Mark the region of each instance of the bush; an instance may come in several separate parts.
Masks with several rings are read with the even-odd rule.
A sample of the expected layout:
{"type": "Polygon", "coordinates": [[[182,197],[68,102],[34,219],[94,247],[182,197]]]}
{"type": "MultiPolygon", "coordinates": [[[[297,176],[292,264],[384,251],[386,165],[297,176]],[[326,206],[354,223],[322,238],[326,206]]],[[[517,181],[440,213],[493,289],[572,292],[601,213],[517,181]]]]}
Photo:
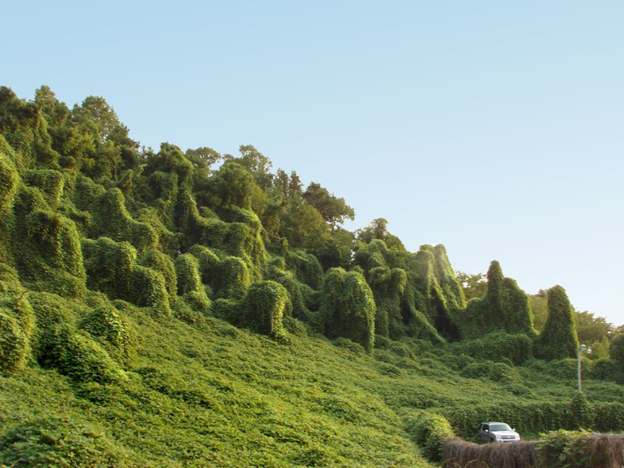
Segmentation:
{"type": "Polygon", "coordinates": [[[248,326],[255,331],[275,338],[282,339],[287,336],[282,323],[284,309],[288,300],[288,294],[285,288],[278,283],[271,281],[260,281],[252,284],[247,292],[241,306],[241,320],[243,326],[248,326]]]}
{"type": "Polygon", "coordinates": [[[120,447],[106,436],[101,429],[94,426],[79,424],[68,417],[64,418],[52,418],[48,417],[25,422],[0,436],[0,462],[16,467],[68,468],[81,467],[120,468],[134,465],[129,458],[131,454],[120,447]]]}
{"type": "Polygon", "coordinates": [[[98,308],[85,317],[80,323],[80,328],[86,331],[93,337],[97,339],[102,346],[107,350],[109,354],[121,364],[129,365],[133,362],[136,356],[136,337],[134,332],[124,320],[119,312],[112,306],[98,308]]]}
{"type": "Polygon", "coordinates": [[[241,258],[229,256],[220,262],[217,269],[217,275],[214,282],[215,298],[236,299],[240,299],[244,297],[247,290],[251,283],[251,278],[249,270],[245,262],[241,258]]]}
{"type": "Polygon", "coordinates": [[[610,358],[615,361],[619,363],[624,368],[624,334],[621,334],[614,337],[611,342],[609,350],[610,358]]]}
{"type": "Polygon", "coordinates": [[[354,342],[349,339],[345,338],[338,338],[333,341],[334,345],[340,348],[347,349],[353,353],[357,355],[362,355],[366,354],[365,349],[359,344],[354,342]]]}
{"type": "Polygon", "coordinates": [[[96,197],[90,207],[90,211],[94,217],[94,221],[90,235],[93,237],[107,236],[118,242],[123,241],[129,242],[137,251],[141,255],[151,250],[155,249],[158,243],[158,235],[155,229],[146,223],[138,222],[131,217],[126,208],[125,199],[121,191],[117,188],[113,188],[96,197]]]}
{"type": "Polygon", "coordinates": [[[538,460],[541,465],[551,468],[586,467],[617,468],[624,465],[624,438],[620,435],[592,434],[585,431],[572,431],[561,430],[547,434],[543,437],[538,449],[538,460]]]}
{"type": "Polygon", "coordinates": [[[406,430],[412,441],[420,447],[423,454],[429,459],[436,462],[441,460],[443,445],[449,439],[455,436],[453,431],[447,419],[438,414],[423,411],[416,412],[405,418],[406,430]]]}
{"type": "Polygon", "coordinates": [[[25,367],[30,353],[29,341],[18,322],[6,308],[0,306],[0,374],[6,376],[13,374],[25,367]]]}
{"type": "Polygon", "coordinates": [[[451,349],[455,350],[457,354],[463,354],[478,359],[484,359],[494,361],[502,361],[509,360],[515,365],[519,365],[531,358],[532,358],[532,341],[527,335],[523,334],[512,335],[504,333],[495,333],[470,341],[464,341],[451,344],[451,349]]]}
{"type": "Polygon", "coordinates": [[[170,315],[169,296],[163,275],[157,271],[137,264],[137,251],[127,242],[117,242],[105,237],[100,237],[97,241],[83,240],[83,251],[85,259],[85,265],[88,275],[88,288],[107,294],[110,299],[122,299],[142,307],[151,307],[161,315],[170,315]]]}
{"type": "Polygon", "coordinates": [[[175,259],[175,266],[178,288],[178,294],[182,296],[189,306],[198,311],[203,312],[207,312],[210,306],[210,300],[207,295],[204,288],[199,271],[199,262],[197,258],[190,254],[184,254],[175,259]]]}
{"type": "Polygon", "coordinates": [[[476,298],[469,301],[465,310],[457,315],[457,319],[463,339],[474,339],[489,333],[525,334],[531,337],[537,335],[533,325],[530,303],[527,295],[518,286],[515,280],[504,277],[499,261],[492,261],[487,274],[488,279],[486,296],[482,299],[476,298]]]}
{"type": "Polygon", "coordinates": [[[550,467],[550,465],[538,465],[537,460],[538,442],[530,442],[520,441],[508,444],[499,443],[483,445],[467,442],[459,438],[454,438],[446,441],[443,448],[443,457],[445,461],[444,466],[453,467],[460,467],[483,468],[487,467],[508,468],[535,468],[539,466],[550,467]]]}
{"type": "Polygon", "coordinates": [[[308,336],[306,327],[304,323],[297,319],[292,317],[285,317],[282,322],[285,330],[290,334],[301,338],[305,338],[308,336]]]}
{"type": "Polygon", "coordinates": [[[545,326],[540,334],[535,341],[534,349],[536,358],[552,360],[562,359],[567,357],[572,358],[576,357],[579,344],[576,332],[572,308],[564,288],[560,286],[556,286],[548,290],[548,315],[545,326]]]}
{"type": "Polygon", "coordinates": [[[111,359],[107,352],[84,332],[75,332],[69,327],[60,325],[45,331],[45,346],[39,358],[41,366],[55,368],[62,374],[77,382],[87,382],[92,381],[102,383],[114,382],[127,379],[125,373],[116,362],[111,359]]]}
{"type": "Polygon", "coordinates": [[[12,249],[16,267],[22,279],[33,289],[59,293],[66,296],[79,297],[84,295],[86,277],[84,267],[79,234],[74,222],[56,212],[51,211],[38,188],[21,187],[14,207],[15,221],[12,231],[12,249]]]}
{"type": "Polygon", "coordinates": [[[461,375],[469,378],[480,379],[484,378],[496,382],[513,382],[519,380],[519,374],[515,369],[501,362],[496,362],[486,361],[484,362],[476,362],[469,365],[461,371],[461,375]]]}
{"type": "Polygon", "coordinates": [[[293,270],[297,278],[300,282],[309,286],[316,291],[322,287],[324,274],[321,266],[318,260],[314,255],[308,254],[300,250],[293,250],[288,253],[286,257],[286,262],[289,269],[293,270]]]}
{"type": "Polygon", "coordinates": [[[370,270],[368,276],[368,281],[374,296],[377,309],[375,324],[375,330],[377,334],[388,337],[392,339],[398,339],[405,334],[406,328],[401,308],[401,298],[404,292],[407,281],[407,275],[404,270],[397,268],[390,269],[386,267],[375,267],[370,270]]]}
{"type": "Polygon", "coordinates": [[[168,295],[170,305],[173,305],[177,292],[177,280],[175,268],[173,260],[167,255],[157,250],[150,250],[142,260],[140,265],[151,269],[160,273],[165,281],[165,285],[168,295]]]}
{"type": "Polygon", "coordinates": [[[340,268],[333,268],[327,272],[323,286],[321,308],[320,312],[323,321],[325,334],[331,339],[341,337],[348,338],[361,345],[370,353],[374,344],[375,322],[376,307],[372,292],[362,275],[356,272],[346,272],[340,268]]]}
{"type": "MultiPolygon", "coordinates": [[[[0,215],[5,216],[8,211],[12,208],[15,196],[17,193],[19,178],[17,171],[14,164],[9,157],[0,150],[0,215]]],[[[0,134],[0,139],[6,144],[4,138],[0,134]]],[[[0,148],[2,147],[0,143],[0,148]]]]}
{"type": "Polygon", "coordinates": [[[620,361],[616,361],[612,359],[598,359],[594,364],[590,374],[592,378],[612,381],[620,384],[624,384],[624,367],[620,361]]]}

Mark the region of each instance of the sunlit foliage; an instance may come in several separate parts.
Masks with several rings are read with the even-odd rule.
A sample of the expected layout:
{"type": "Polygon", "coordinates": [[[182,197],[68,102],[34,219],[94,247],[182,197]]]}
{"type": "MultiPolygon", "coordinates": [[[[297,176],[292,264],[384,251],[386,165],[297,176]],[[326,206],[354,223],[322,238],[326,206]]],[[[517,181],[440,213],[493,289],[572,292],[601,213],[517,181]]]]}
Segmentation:
{"type": "Polygon", "coordinates": [[[429,466],[421,455],[438,462],[442,441],[454,434],[468,436],[478,418],[507,418],[528,433],[584,425],[606,430],[624,429],[624,392],[616,382],[624,381],[619,336],[608,342],[614,330],[589,313],[577,313],[580,336],[602,350],[597,361],[584,360],[592,400],[569,399],[574,388],[576,336],[570,305],[561,287],[548,291],[548,317],[539,336],[533,327],[531,301],[494,260],[484,282],[482,277],[455,275],[444,246],[425,245],[410,253],[382,217],[354,233],[341,226],[356,213],[345,201],[315,181],[305,187],[296,171],[272,170],[271,160],[249,144],[239,147],[240,156],[222,155],[208,147],[185,150],[166,142],[157,151],[140,147],[104,98],[91,96],[69,109],[44,85],[31,101],[20,99],[8,88],[0,88],[0,391],[0,464],[32,466],[429,466]]]}

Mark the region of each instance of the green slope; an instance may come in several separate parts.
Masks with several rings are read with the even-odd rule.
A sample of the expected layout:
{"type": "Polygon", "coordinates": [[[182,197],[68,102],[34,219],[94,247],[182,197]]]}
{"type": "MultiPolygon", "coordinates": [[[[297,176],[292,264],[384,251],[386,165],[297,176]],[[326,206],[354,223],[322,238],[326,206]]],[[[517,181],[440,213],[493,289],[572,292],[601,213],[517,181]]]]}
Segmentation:
{"type": "Polygon", "coordinates": [[[471,438],[480,420],[506,420],[528,438],[548,430],[587,428],[603,431],[624,430],[624,373],[621,360],[584,361],[586,398],[576,396],[576,332],[570,303],[561,286],[548,291],[548,318],[541,334],[534,329],[530,301],[513,280],[505,277],[497,261],[491,263],[485,296],[467,302],[443,246],[424,246],[416,253],[409,252],[381,218],[353,234],[339,227],[341,221],[353,217],[353,209],[315,182],[304,191],[296,173],[270,172],[270,161],[251,146],[241,146],[241,157],[221,155],[206,147],[185,152],[166,142],[158,152],[140,148],[103,98],[90,97],[70,110],[46,87],[37,90],[34,102],[18,99],[8,88],[0,87],[0,462],[3,466],[96,467],[112,466],[355,467],[425,467],[439,462],[440,442],[453,435],[471,438]]]}

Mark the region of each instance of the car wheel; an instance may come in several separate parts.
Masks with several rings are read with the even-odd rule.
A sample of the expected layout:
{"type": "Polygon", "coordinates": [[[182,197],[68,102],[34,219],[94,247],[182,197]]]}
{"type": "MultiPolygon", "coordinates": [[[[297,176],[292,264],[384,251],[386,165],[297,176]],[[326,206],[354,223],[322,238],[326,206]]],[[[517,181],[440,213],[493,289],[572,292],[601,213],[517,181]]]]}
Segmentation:
{"type": "Polygon", "coordinates": [[[493,439],[492,437],[490,440],[490,443],[494,443],[495,441],[494,437],[493,439]]]}

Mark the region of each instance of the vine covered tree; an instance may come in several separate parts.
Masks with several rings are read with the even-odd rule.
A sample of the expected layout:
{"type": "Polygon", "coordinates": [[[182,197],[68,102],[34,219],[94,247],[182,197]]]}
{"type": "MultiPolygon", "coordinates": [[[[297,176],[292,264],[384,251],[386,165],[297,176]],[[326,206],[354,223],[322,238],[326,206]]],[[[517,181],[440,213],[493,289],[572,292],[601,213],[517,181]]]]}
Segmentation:
{"type": "Polygon", "coordinates": [[[572,308],[564,288],[558,285],[548,290],[548,316],[544,328],[539,336],[535,339],[534,352],[537,358],[552,360],[561,359],[569,357],[574,358],[577,352],[579,344],[576,332],[572,308]]]}

